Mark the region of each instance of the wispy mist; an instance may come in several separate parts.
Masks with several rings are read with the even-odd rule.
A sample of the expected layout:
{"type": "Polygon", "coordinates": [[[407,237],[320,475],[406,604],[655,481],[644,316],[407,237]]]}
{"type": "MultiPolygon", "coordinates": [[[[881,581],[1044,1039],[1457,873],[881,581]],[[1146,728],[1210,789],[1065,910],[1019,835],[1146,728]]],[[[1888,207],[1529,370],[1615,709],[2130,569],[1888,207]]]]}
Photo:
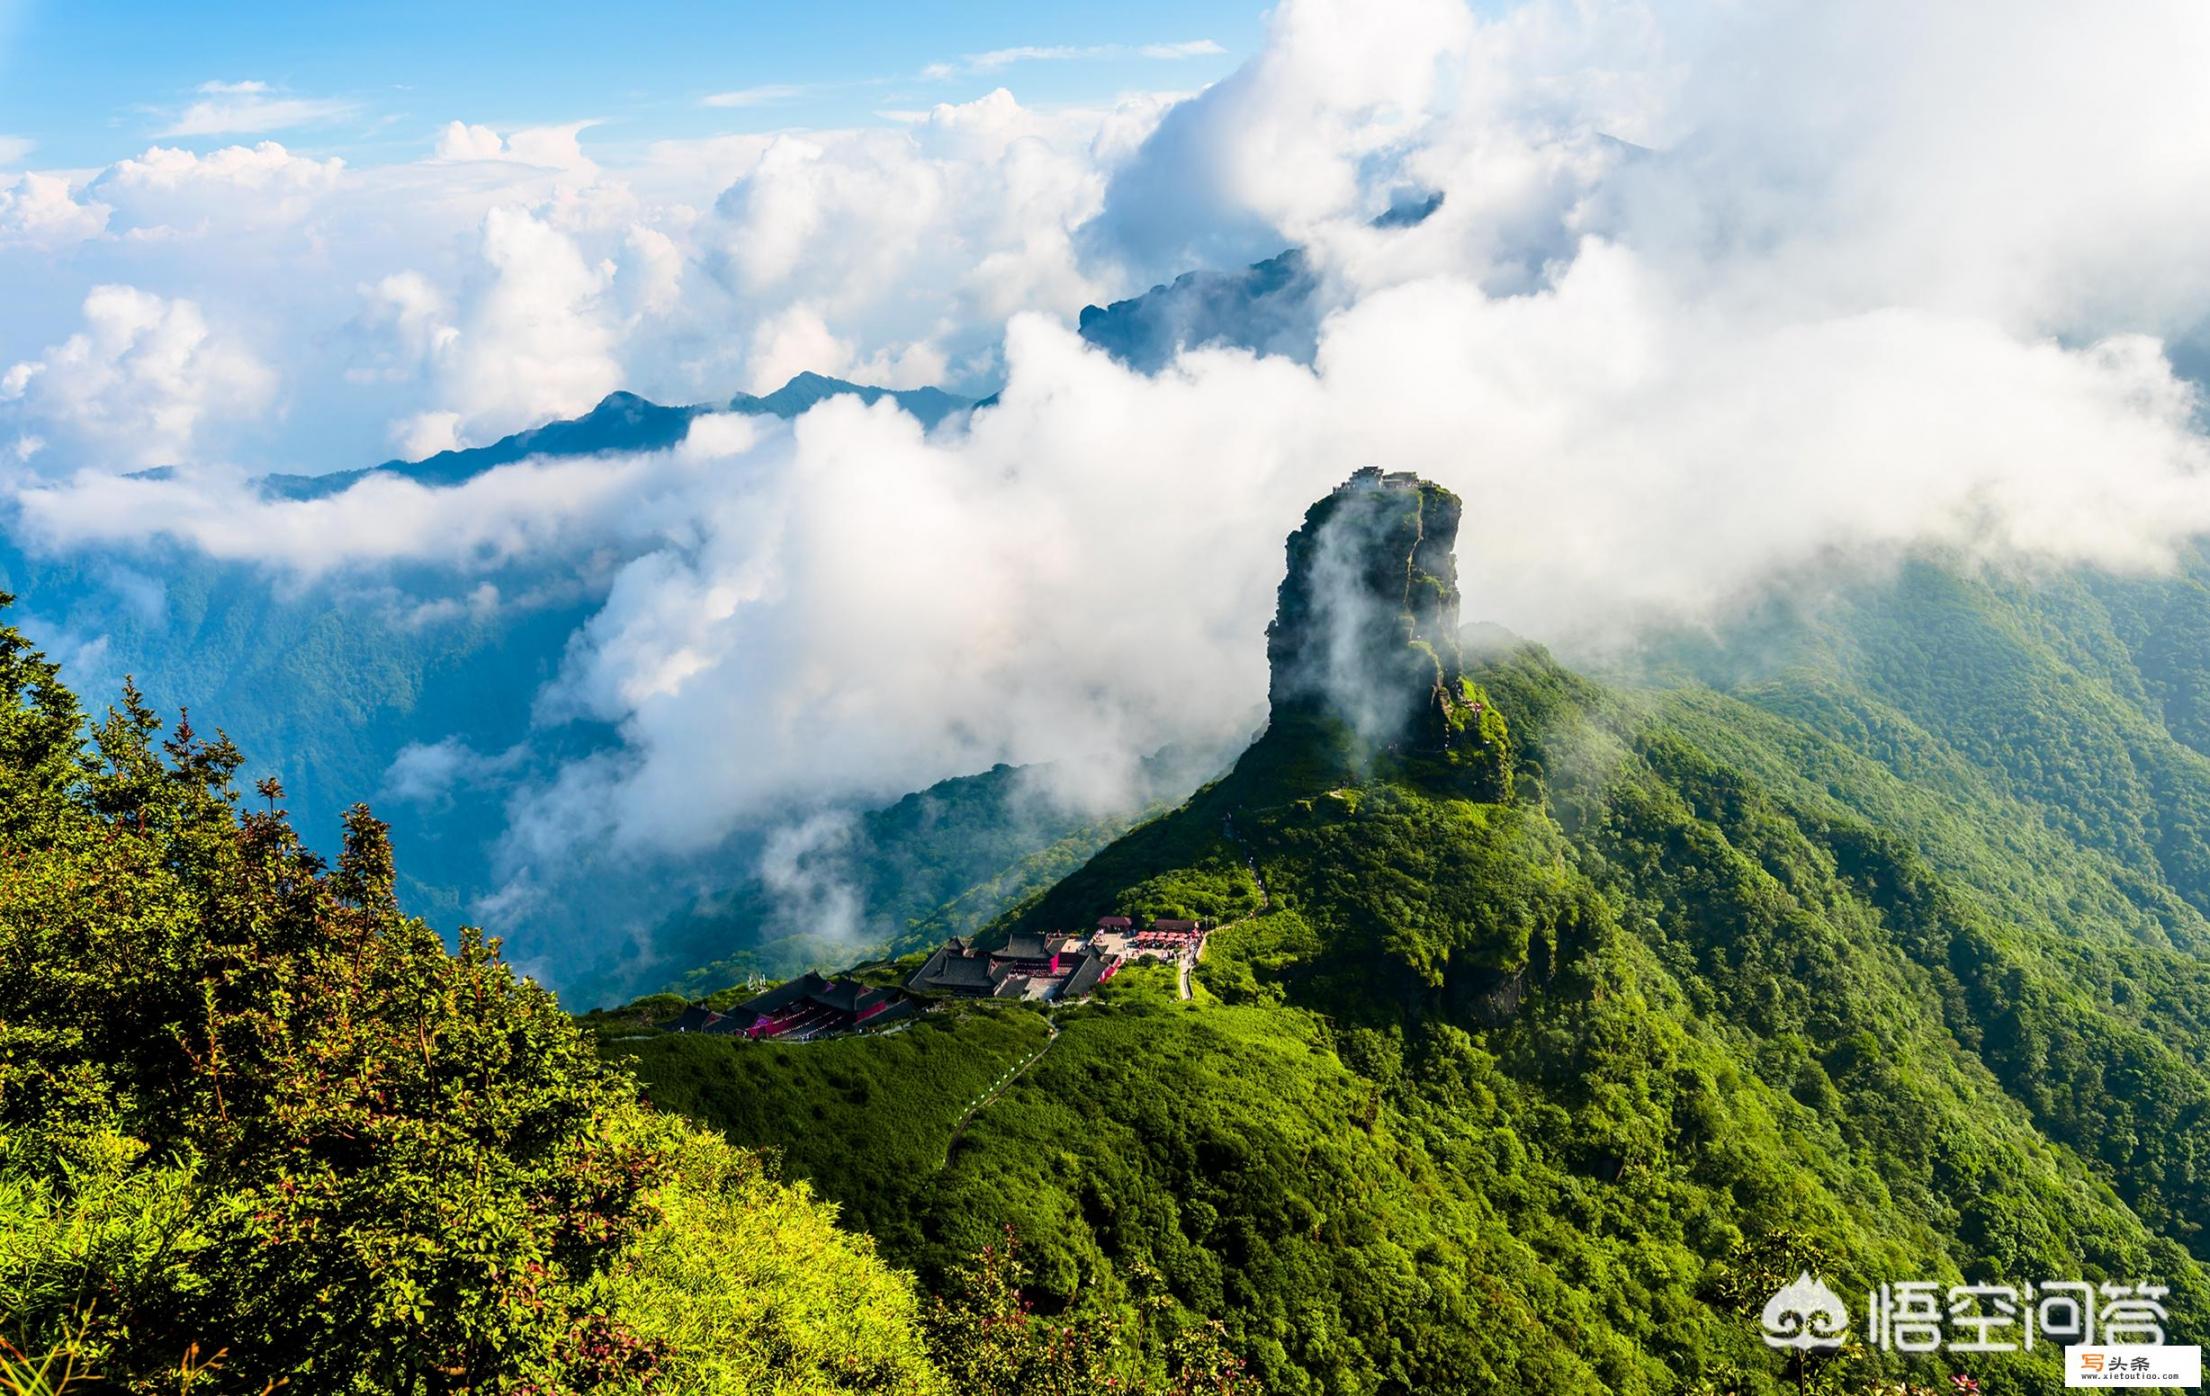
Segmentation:
{"type": "MultiPolygon", "coordinates": [[[[20,493],[24,527],[57,548],[164,535],[299,575],[425,562],[470,575],[612,557],[608,593],[540,700],[540,720],[611,722],[622,746],[517,789],[504,842],[516,917],[611,860],[691,857],[739,827],[801,819],[825,803],[883,798],[996,762],[1052,761],[1084,775],[1067,797],[1110,802],[1142,756],[1172,742],[1215,750],[1247,736],[1264,709],[1264,637],[1287,535],[1309,503],[1361,463],[1418,471],[1465,498],[1459,551],[1465,612],[1547,640],[1600,645],[1658,623],[1720,617],[1784,577],[1867,566],[1916,547],[2141,569],[2210,526],[2200,389],[2174,372],[2167,345],[2199,339],[2210,300],[2210,95],[2193,58],[2210,48],[2210,13],[2182,4],[2090,13],[2068,6],[1523,6],[1486,21],[1449,2],[1351,6],[1295,0],[1276,11],[1264,54],[1158,121],[1102,117],[1076,165],[1047,141],[1048,253],[993,262],[1007,230],[969,231],[959,308],[999,336],[1000,402],[932,435],[890,407],[830,401],[789,427],[700,422],[685,447],[646,457],[511,466],[452,491],[384,481],[315,503],[268,502],[221,478],[49,480],[20,493]],[[1175,270],[1181,257],[1258,257],[1294,240],[1314,268],[1310,362],[1212,348],[1137,374],[1081,343],[1060,314],[992,314],[1175,270]],[[1408,189],[1445,195],[1436,214],[1413,228],[1373,225],[1408,189]]],[[[715,216],[761,238],[679,248],[685,288],[700,267],[750,290],[848,276],[851,296],[895,295],[913,265],[806,235],[850,189],[902,189],[894,142],[825,140],[781,156],[715,216]]],[[[999,110],[965,157],[951,116],[930,146],[932,211],[1012,157],[999,110]]],[[[762,314],[744,328],[757,344],[806,342],[812,325],[762,314]]],[[[835,330],[848,359],[907,353],[912,342],[835,330]]],[[[802,898],[812,853],[788,864],[802,898]]]]}

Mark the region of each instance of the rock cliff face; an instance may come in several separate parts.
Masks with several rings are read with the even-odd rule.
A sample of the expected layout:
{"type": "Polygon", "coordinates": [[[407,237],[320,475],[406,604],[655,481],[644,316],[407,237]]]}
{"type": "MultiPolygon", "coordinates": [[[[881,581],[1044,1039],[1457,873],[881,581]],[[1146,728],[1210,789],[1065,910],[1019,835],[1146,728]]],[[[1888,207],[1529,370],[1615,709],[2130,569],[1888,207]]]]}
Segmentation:
{"type": "Polygon", "coordinates": [[[1268,636],[1272,716],[1323,715],[1341,719],[1374,748],[1446,750],[1467,721],[1458,637],[1460,602],[1453,549],[1463,504],[1448,490],[1403,472],[1388,474],[1369,466],[1309,509],[1302,526],[1288,539],[1288,567],[1268,636]]]}

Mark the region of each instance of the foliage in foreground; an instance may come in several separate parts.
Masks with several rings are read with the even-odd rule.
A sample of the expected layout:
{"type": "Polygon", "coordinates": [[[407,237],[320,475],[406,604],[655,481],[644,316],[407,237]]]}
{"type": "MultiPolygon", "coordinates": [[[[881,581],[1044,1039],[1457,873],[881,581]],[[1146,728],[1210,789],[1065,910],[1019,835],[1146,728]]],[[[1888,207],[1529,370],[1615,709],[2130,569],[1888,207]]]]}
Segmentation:
{"type": "Polygon", "coordinates": [[[806,1193],[767,1178],[757,1158],[645,1108],[549,995],[516,976],[481,935],[464,933],[456,952],[397,907],[384,827],[356,808],[334,868],[300,845],[264,781],[265,807],[241,811],[230,783],[241,761],[226,739],[205,740],[183,721],[169,735],[133,690],[84,745],[77,703],[13,628],[0,627],[0,1305],[24,1383],[54,1354],[127,1390],[463,1393],[837,1391],[936,1391],[913,1290],[806,1193]]]}

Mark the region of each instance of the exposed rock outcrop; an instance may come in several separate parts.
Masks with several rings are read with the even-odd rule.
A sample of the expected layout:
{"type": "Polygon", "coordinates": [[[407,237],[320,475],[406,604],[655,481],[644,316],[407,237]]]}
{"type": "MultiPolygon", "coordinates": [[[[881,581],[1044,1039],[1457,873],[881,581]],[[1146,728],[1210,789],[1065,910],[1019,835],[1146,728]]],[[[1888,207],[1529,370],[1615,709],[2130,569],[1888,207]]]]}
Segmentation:
{"type": "Polygon", "coordinates": [[[1463,505],[1455,493],[1405,472],[1389,473],[1368,466],[1308,510],[1302,526],[1288,539],[1288,566],[1268,640],[1272,715],[1323,714],[1343,720],[1371,747],[1444,751],[1468,723],[1458,638],[1460,601],[1453,550],[1463,505]]]}

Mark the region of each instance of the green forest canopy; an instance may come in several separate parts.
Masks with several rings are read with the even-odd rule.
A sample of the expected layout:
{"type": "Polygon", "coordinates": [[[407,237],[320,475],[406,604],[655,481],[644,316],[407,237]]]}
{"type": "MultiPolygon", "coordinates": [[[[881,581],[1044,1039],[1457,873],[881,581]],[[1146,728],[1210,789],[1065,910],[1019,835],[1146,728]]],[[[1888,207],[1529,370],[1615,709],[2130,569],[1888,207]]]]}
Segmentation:
{"type": "MultiPolygon", "coordinates": [[[[1928,568],[1848,610],[1795,619],[1795,659],[1749,676],[1692,671],[1661,687],[1598,685],[1524,645],[1494,647],[1470,669],[1509,778],[1417,758],[1365,761],[1324,724],[1278,722],[1226,778],[1114,844],[996,929],[1079,926],[1108,911],[1221,919],[1190,1004],[1157,976],[1128,971],[1092,1004],[1060,1010],[1052,1048],[953,1143],[963,1069],[989,1076],[1019,1047],[1025,1010],[976,1007],[885,1042],[857,1039],[797,1047],[650,1036],[609,1044],[662,1104],[766,1144],[925,1280],[947,1273],[999,1224],[1025,1237],[1039,1307],[1113,1316],[1163,1301],[1190,1322],[1217,1318],[1269,1391],[1779,1391],[1795,1383],[1757,1336],[1756,1308],[1800,1267],[1820,1270],[1857,1305],[1878,1281],[2144,1280],[2167,1286],[2175,1335],[2200,1334],[2210,1313],[2202,895],[2183,836],[2210,763],[2168,732],[2157,700],[2119,680],[2154,640],[2113,641],[2092,595],[2055,639],[2042,591],[1928,568]]],[[[2055,1383],[2057,1352],[1908,1360],[1864,1350],[1862,1338],[1810,1376],[1833,1391],[1971,1372],[1993,1389],[2038,1390],[2055,1383]]]]}

